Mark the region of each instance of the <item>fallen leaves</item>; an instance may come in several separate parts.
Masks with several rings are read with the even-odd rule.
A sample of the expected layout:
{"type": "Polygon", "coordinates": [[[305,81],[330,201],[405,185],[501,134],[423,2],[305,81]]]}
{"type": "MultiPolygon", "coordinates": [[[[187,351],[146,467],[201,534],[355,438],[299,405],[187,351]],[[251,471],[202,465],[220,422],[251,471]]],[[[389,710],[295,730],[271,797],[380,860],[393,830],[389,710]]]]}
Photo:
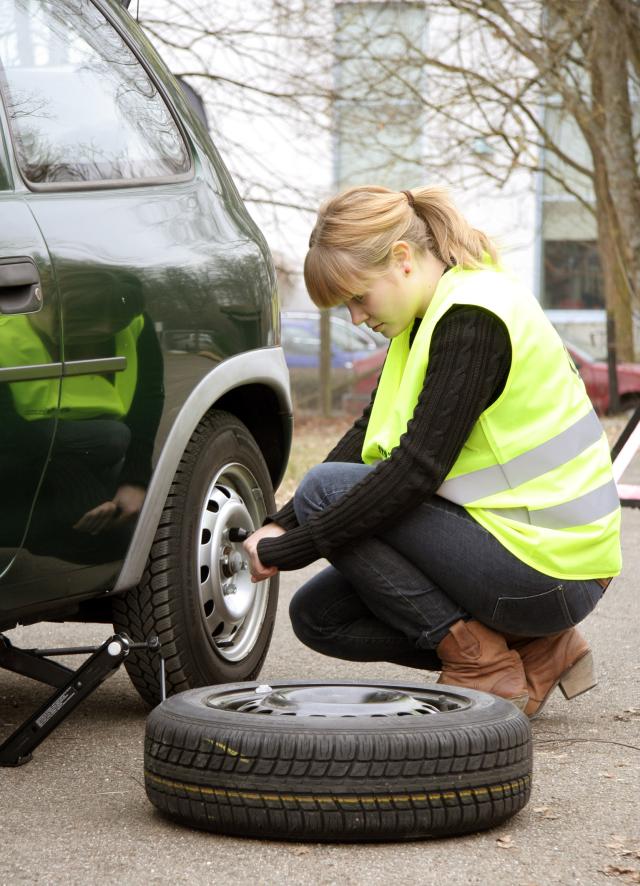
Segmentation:
{"type": "MultiPolygon", "coordinates": [[[[607,876],[620,878],[623,882],[633,884],[640,884],[640,869],[636,867],[631,867],[626,863],[619,863],[617,864],[609,864],[600,871],[607,876]]],[[[612,834],[610,838],[611,842],[604,844],[607,849],[614,851],[624,858],[626,862],[632,859],[640,859],[640,848],[628,848],[626,845],[626,838],[616,834],[612,834]]]]}
{"type": "Polygon", "coordinates": [[[297,856],[301,856],[309,854],[311,851],[311,847],[300,845],[298,846],[293,846],[289,848],[290,853],[297,856]]]}
{"type": "Polygon", "coordinates": [[[503,849],[511,849],[516,848],[516,844],[514,844],[511,835],[505,835],[497,838],[496,841],[497,847],[503,849]]]}
{"type": "Polygon", "coordinates": [[[615,714],[612,718],[617,721],[629,722],[636,718],[640,717],[640,709],[634,708],[628,708],[623,710],[622,714],[615,714]]]}
{"type": "Polygon", "coordinates": [[[556,820],[560,818],[560,817],[551,807],[547,806],[539,806],[533,808],[533,812],[540,815],[546,820],[556,820]]]}
{"type": "Polygon", "coordinates": [[[608,865],[600,871],[607,876],[612,877],[618,877],[623,878],[624,882],[632,884],[636,883],[640,883],[640,870],[634,868],[624,867],[617,865],[608,865]]]}

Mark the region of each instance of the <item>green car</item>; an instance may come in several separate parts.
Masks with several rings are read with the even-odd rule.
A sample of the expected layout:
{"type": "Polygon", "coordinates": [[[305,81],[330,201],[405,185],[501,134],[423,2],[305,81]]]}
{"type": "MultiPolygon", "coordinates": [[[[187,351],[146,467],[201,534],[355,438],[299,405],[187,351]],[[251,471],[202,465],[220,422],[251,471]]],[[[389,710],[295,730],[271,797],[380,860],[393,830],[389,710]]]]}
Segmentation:
{"type": "MultiPolygon", "coordinates": [[[[258,673],[269,645],[277,601],[277,578],[252,585],[242,546],[232,530],[257,528],[274,506],[273,492],[285,471],[291,439],[291,403],[288,374],[280,340],[276,277],[267,244],[246,209],[200,118],[127,10],[114,0],[0,0],[0,577],[0,631],[39,621],[108,622],[137,642],[157,633],[165,655],[168,692],[215,683],[252,679],[258,673]]],[[[159,678],[147,655],[132,652],[126,663],[136,688],[149,703],[160,700],[159,678]]],[[[0,636],[0,666],[19,669],[9,642],[0,636]]]]}

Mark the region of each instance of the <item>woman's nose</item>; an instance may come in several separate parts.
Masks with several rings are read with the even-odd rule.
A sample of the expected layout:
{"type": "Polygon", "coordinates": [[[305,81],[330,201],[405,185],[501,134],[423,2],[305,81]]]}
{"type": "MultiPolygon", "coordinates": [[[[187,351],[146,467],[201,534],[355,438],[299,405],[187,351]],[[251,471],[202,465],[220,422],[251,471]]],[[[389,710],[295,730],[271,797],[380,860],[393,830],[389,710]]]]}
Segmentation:
{"type": "Polygon", "coordinates": [[[352,300],[347,303],[347,307],[351,316],[351,320],[354,325],[359,325],[369,316],[361,304],[352,300]]]}

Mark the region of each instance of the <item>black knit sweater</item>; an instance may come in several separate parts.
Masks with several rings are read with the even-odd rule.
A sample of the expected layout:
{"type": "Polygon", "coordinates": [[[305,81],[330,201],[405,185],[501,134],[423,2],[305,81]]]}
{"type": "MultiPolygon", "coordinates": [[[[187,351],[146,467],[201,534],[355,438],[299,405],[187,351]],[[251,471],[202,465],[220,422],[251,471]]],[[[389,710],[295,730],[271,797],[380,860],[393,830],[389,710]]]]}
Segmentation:
{"type": "MultiPolygon", "coordinates": [[[[505,326],[494,314],[477,307],[455,306],[438,322],[431,340],[428,368],[423,388],[406,431],[388,459],[378,462],[373,470],[338,500],[301,526],[297,523],[292,500],[268,519],[288,530],[283,536],[258,542],[258,553],[262,564],[285,570],[302,568],[320,557],[330,558],[331,553],[363,537],[372,535],[419,502],[434,494],[446,477],[481,413],[498,397],[504,387],[511,364],[510,339],[505,326]]],[[[361,450],[376,391],[364,412],[324,460],[330,462],[361,462],[361,450]]]]}

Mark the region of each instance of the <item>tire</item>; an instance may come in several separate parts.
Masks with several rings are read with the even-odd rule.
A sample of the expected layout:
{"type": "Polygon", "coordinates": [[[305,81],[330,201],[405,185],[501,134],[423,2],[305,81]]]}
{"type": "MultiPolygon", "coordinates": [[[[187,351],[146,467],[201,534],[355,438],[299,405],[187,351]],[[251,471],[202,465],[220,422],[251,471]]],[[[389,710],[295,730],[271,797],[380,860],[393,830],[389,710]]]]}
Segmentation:
{"type": "MultiPolygon", "coordinates": [[[[259,528],[266,514],[276,509],[268,470],[256,442],[244,424],[228,412],[212,411],[204,417],[188,443],[172,483],[140,585],[113,600],[114,628],[141,642],[157,633],[165,661],[167,694],[223,682],[255,679],[267,653],[275,619],[278,591],[278,577],[252,585],[241,544],[228,541],[228,529],[235,526],[247,529],[259,528]]],[[[161,700],[158,657],[133,651],[125,661],[130,678],[143,699],[153,706],[161,700]]]]}
{"type": "Polygon", "coordinates": [[[513,704],[485,693],[441,685],[330,683],[291,681],[262,686],[244,684],[205,688],[176,695],[157,707],[148,717],[145,747],[145,784],[148,797],[159,810],[182,823],[224,834],[306,841],[341,841],[394,840],[469,833],[495,826],[521,810],[528,802],[531,784],[532,742],[529,721],[513,704]]]}

